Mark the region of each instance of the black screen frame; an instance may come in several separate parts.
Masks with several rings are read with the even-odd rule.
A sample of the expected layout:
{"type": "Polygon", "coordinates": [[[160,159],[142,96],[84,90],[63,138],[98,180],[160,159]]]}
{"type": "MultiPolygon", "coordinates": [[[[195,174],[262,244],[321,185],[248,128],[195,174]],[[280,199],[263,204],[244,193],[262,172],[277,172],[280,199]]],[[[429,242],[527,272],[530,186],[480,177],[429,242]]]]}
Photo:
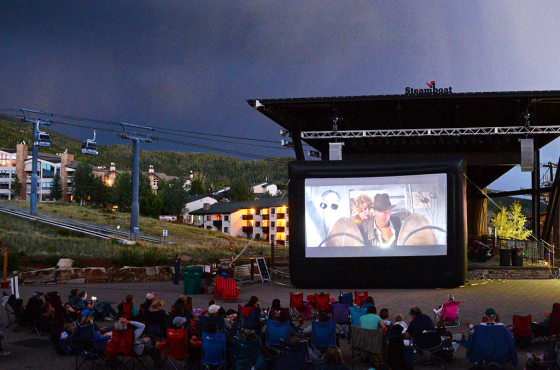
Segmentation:
{"type": "Polygon", "coordinates": [[[446,156],[440,157],[395,158],[389,161],[370,159],[331,161],[294,161],[289,163],[289,198],[290,220],[289,246],[290,252],[290,275],[292,284],[299,288],[312,289],[325,288],[453,288],[464,284],[467,278],[466,237],[466,217],[465,162],[462,156],[446,156]],[[351,257],[311,258],[305,256],[305,179],[316,178],[339,178],[384,177],[431,174],[443,173],[447,175],[447,254],[442,256],[380,257],[351,257]]]}

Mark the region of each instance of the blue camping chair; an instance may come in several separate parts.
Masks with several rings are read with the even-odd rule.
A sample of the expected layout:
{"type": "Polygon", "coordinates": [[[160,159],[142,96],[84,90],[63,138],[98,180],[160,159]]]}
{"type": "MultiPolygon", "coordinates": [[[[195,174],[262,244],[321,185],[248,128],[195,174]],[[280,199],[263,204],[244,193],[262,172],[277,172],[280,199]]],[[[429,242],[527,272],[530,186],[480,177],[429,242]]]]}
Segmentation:
{"type": "MultiPolygon", "coordinates": [[[[336,323],[338,331],[337,335],[338,333],[342,338],[345,334],[350,332],[350,316],[349,312],[350,304],[332,304],[333,314],[333,319],[336,323]]],[[[348,334],[348,340],[350,343],[350,338],[348,334]]]]}
{"type": "Polygon", "coordinates": [[[227,362],[224,356],[224,352],[226,349],[226,338],[225,333],[217,333],[213,334],[209,333],[203,333],[202,338],[202,345],[201,345],[203,353],[202,364],[209,368],[209,366],[215,367],[216,370],[220,369],[227,366],[227,362]]]}
{"type": "Polygon", "coordinates": [[[323,361],[325,355],[328,347],[337,345],[336,344],[335,336],[336,332],[336,322],[334,321],[325,322],[313,321],[312,324],[312,346],[321,353],[322,357],[320,360],[323,361]]]}
{"type": "Polygon", "coordinates": [[[360,325],[360,318],[367,313],[367,308],[356,308],[351,306],[350,308],[349,306],[350,316],[350,323],[349,334],[351,338],[352,332],[352,328],[355,327],[359,327],[360,325]]]}
{"type": "Polygon", "coordinates": [[[266,369],[266,364],[261,354],[261,342],[258,338],[248,342],[235,336],[234,340],[235,352],[235,361],[234,370],[250,370],[254,368],[256,370],[262,370],[266,369]]]}
{"type": "Polygon", "coordinates": [[[281,340],[282,356],[278,359],[274,365],[273,370],[312,370],[314,369],[313,365],[309,363],[308,341],[303,341],[295,343],[291,343],[281,340]]]}
{"type": "Polygon", "coordinates": [[[289,341],[290,325],[289,321],[280,322],[271,320],[267,322],[266,332],[267,336],[265,337],[267,338],[266,342],[268,346],[275,347],[281,347],[281,340],[285,341],[289,341]]]}
{"type": "Polygon", "coordinates": [[[341,304],[345,304],[352,305],[353,301],[352,292],[343,294],[345,293],[340,292],[339,299],[339,303],[341,304]]]}

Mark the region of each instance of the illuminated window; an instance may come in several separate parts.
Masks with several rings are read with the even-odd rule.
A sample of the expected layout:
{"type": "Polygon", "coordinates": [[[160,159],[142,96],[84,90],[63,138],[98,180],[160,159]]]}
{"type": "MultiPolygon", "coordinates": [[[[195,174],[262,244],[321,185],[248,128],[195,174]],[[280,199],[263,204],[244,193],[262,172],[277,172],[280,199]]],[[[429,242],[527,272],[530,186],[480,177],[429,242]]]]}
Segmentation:
{"type": "Polygon", "coordinates": [[[42,166],[42,178],[54,178],[55,172],[55,166],[45,163],[43,163],[42,166]]]}

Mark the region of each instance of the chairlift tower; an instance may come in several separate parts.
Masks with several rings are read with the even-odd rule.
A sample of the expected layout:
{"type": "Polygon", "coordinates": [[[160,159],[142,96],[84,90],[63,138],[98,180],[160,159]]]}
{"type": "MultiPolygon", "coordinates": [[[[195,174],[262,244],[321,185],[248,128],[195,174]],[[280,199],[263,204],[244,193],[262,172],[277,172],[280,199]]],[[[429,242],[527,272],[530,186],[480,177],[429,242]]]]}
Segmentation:
{"type": "Polygon", "coordinates": [[[133,159],[132,182],[132,199],[130,225],[130,239],[134,241],[138,240],[139,228],[139,177],[140,173],[139,169],[140,147],[140,142],[152,142],[158,139],[152,135],[148,131],[154,131],[154,128],[144,126],[125,123],[121,123],[123,131],[116,132],[115,134],[123,139],[132,140],[133,146],[133,159]],[[140,133],[133,130],[138,129],[140,133]],[[142,134],[142,132],[147,132],[147,134],[142,134]]]}
{"type": "MultiPolygon", "coordinates": [[[[48,126],[52,125],[52,122],[38,118],[34,120],[28,120],[27,113],[39,114],[40,115],[53,116],[51,114],[39,111],[24,109],[20,109],[23,114],[22,121],[32,123],[34,128],[33,134],[32,151],[32,165],[31,188],[30,211],[31,215],[37,215],[37,202],[38,174],[37,176],[38,168],[38,146],[50,146],[51,138],[50,140],[50,135],[44,132],[40,131],[40,125],[48,126]]],[[[26,188],[25,183],[24,186],[26,188]]]]}

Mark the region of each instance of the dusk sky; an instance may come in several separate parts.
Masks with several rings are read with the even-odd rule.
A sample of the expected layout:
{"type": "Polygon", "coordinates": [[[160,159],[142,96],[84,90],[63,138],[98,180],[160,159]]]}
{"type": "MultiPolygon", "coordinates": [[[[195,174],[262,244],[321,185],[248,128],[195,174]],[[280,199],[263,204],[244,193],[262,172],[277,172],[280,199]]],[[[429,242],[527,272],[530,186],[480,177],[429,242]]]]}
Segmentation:
{"type": "MultiPolygon", "coordinates": [[[[208,1],[178,0],[140,1],[0,0],[0,108],[28,108],[76,116],[217,134],[279,141],[278,125],[248,106],[245,99],[356,95],[401,94],[406,86],[420,86],[434,79],[440,86],[452,86],[454,92],[560,90],[560,48],[557,43],[560,32],[560,4],[556,1],[303,1],[208,1]]],[[[180,140],[266,156],[293,155],[292,151],[282,150],[279,144],[267,143],[277,149],[228,144],[180,137],[180,140]]],[[[530,174],[514,169],[489,188],[511,190],[530,186],[530,174]]],[[[547,146],[541,153],[541,162],[557,162],[560,154],[558,141],[547,146]]],[[[160,142],[149,145],[149,149],[200,151],[196,148],[160,142]]],[[[53,127],[77,137],[91,136],[91,130],[64,127],[53,127]]],[[[99,135],[98,144],[126,143],[109,133],[99,135]]]]}

